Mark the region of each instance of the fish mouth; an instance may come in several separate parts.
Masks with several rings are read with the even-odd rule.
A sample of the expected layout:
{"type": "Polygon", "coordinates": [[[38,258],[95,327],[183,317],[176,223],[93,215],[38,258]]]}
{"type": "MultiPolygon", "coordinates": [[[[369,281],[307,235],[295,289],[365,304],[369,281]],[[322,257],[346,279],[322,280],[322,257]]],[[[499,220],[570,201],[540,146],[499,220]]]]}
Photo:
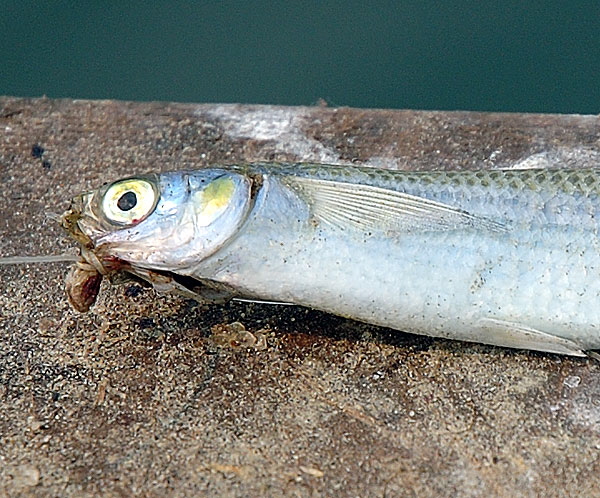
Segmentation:
{"type": "Polygon", "coordinates": [[[79,224],[79,222],[82,218],[83,209],[88,202],[85,198],[88,194],[81,194],[81,195],[74,197],[68,210],[63,213],[60,218],[60,224],[71,237],[82,246],[92,249],[94,246],[93,242],[89,236],[84,233],[79,224]]]}
{"type": "MultiPolygon", "coordinates": [[[[110,253],[110,247],[105,244],[97,246],[92,238],[86,231],[95,234],[95,219],[90,208],[92,193],[84,193],[72,199],[69,209],[63,213],[60,219],[60,225],[79,246],[79,253],[80,259],[72,267],[66,280],[66,293],[71,306],[77,311],[83,313],[88,312],[95,303],[99,294],[101,283],[105,277],[114,282],[119,275],[147,282],[155,287],[180,290],[182,294],[187,290],[183,284],[177,283],[175,275],[168,272],[161,273],[136,267],[125,261],[118,258],[110,253]]],[[[191,298],[196,294],[191,289],[186,295],[191,298]]]]}
{"type": "Polygon", "coordinates": [[[74,264],[66,280],[66,293],[73,308],[80,312],[87,312],[95,302],[99,293],[101,283],[104,277],[121,269],[125,263],[111,255],[103,254],[102,248],[96,247],[94,241],[82,228],[82,221],[88,217],[82,213],[88,212],[92,193],[85,193],[73,198],[69,209],[63,213],[60,219],[60,225],[79,245],[80,260],[74,264]]]}
{"type": "Polygon", "coordinates": [[[60,224],[70,237],[78,243],[82,262],[85,262],[96,269],[98,273],[105,275],[122,267],[125,263],[109,253],[108,248],[103,245],[97,246],[93,238],[94,235],[100,233],[98,226],[99,224],[91,208],[91,204],[93,196],[93,192],[87,192],[72,198],[70,208],[62,214],[60,218],[60,224]]]}

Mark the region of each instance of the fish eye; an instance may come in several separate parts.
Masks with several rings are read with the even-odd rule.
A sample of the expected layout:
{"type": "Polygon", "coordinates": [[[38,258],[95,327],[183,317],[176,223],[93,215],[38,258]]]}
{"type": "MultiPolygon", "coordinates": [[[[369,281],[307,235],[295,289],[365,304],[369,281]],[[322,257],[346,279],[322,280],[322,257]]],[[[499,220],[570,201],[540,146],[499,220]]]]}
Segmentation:
{"type": "Polygon", "coordinates": [[[158,199],[158,195],[155,188],[149,181],[141,179],[126,179],[111,184],[106,190],[101,201],[101,210],[105,217],[112,223],[122,225],[132,225],[141,221],[151,213],[156,205],[158,199]]]}

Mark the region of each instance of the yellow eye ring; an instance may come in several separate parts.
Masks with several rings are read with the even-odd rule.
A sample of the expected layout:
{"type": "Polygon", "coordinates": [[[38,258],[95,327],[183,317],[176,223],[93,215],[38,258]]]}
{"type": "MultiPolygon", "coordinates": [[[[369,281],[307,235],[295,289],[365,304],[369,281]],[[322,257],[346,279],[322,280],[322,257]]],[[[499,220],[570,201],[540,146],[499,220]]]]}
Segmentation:
{"type": "Polygon", "coordinates": [[[101,210],[106,219],[115,224],[122,225],[133,225],[138,223],[144,219],[153,211],[158,199],[158,194],[153,184],[146,180],[140,179],[125,179],[114,183],[109,186],[103,196],[101,202],[101,210]]]}

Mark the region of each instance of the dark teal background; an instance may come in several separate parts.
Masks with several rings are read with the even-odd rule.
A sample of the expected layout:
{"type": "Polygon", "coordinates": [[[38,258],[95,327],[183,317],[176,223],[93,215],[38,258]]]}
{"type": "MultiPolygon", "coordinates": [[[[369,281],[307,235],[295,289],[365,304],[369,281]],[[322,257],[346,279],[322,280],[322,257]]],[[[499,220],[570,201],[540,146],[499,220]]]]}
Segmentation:
{"type": "Polygon", "coordinates": [[[334,106],[584,113],[597,113],[600,106],[600,1],[591,1],[397,1],[283,1],[207,2],[157,1],[58,2],[28,1],[0,2],[0,95],[204,102],[233,102],[313,105],[321,98],[334,106]]]}

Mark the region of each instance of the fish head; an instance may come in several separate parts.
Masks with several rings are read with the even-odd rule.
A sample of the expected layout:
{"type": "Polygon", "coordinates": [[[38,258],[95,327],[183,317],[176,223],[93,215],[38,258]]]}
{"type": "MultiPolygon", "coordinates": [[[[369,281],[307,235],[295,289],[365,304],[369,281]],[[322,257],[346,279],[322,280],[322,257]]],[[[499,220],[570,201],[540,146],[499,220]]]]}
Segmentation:
{"type": "Polygon", "coordinates": [[[74,270],[68,282],[67,289],[72,304],[81,311],[86,311],[95,299],[101,277],[123,271],[137,275],[152,282],[153,272],[173,272],[182,275],[214,253],[236,234],[251,209],[253,180],[247,175],[223,169],[213,169],[141,175],[122,179],[74,197],[68,210],[62,215],[61,223],[71,237],[79,243],[82,260],[74,270]]]}
{"type": "Polygon", "coordinates": [[[235,234],[245,219],[250,208],[252,181],[248,176],[222,169],[216,169],[143,175],[122,179],[77,196],[72,200],[70,209],[62,215],[62,225],[86,252],[92,252],[105,270],[110,270],[123,264],[167,271],[183,269],[198,263],[215,252],[235,234]]]}

